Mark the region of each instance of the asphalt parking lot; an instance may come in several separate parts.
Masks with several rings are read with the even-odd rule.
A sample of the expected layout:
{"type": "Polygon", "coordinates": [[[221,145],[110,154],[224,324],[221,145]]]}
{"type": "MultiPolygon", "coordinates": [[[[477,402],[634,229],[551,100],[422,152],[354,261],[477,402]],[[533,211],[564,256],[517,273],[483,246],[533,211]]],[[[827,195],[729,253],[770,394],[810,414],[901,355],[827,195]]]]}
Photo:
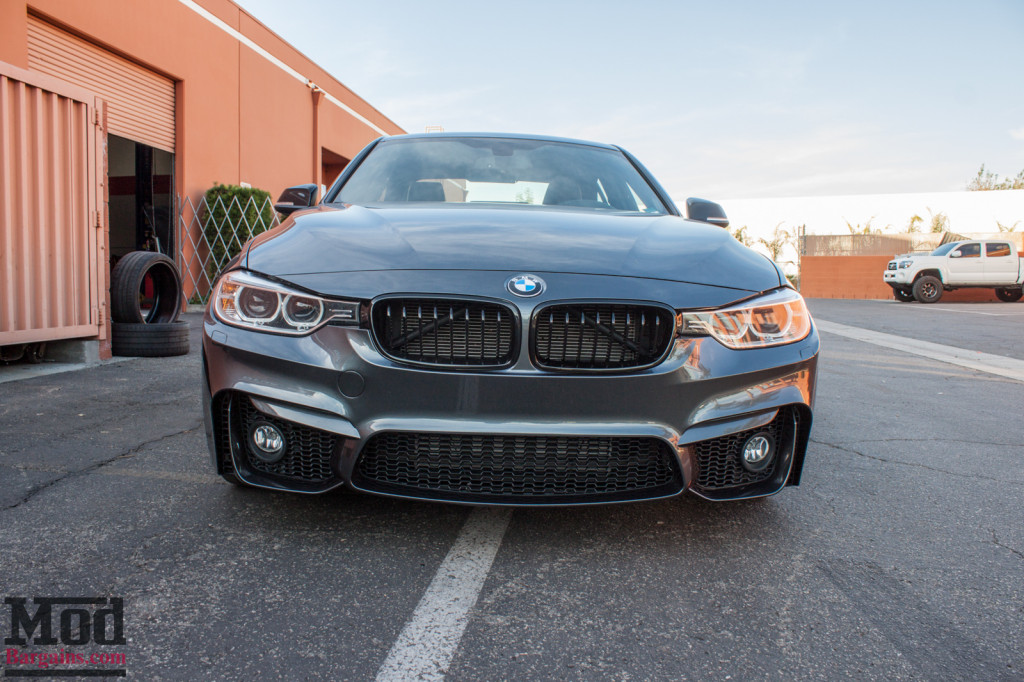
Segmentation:
{"type": "MultiPolygon", "coordinates": [[[[495,511],[339,493],[311,497],[234,488],[211,473],[200,412],[198,314],[186,315],[193,326],[193,352],[177,358],[131,360],[0,384],[0,589],[5,597],[123,597],[125,645],[20,647],[21,652],[113,650],[123,654],[129,679],[393,679],[431,660],[425,678],[622,680],[745,679],[1024,680],[1024,379],[1011,378],[1024,363],[1024,304],[934,304],[813,300],[810,308],[820,322],[981,352],[975,366],[953,364],[824,329],[814,429],[801,485],[761,501],[715,504],[688,497],[663,502],[573,509],[495,511]],[[1007,362],[983,371],[994,356],[1007,362]]],[[[9,614],[0,615],[6,638],[9,614]]]]}

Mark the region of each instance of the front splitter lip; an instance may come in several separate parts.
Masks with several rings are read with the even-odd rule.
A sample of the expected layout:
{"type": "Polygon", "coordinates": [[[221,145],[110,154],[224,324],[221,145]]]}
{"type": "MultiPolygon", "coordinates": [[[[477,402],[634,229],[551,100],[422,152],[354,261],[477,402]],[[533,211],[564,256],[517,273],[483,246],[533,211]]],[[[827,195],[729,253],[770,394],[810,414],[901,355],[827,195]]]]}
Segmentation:
{"type": "MultiPolygon", "coordinates": [[[[783,484],[768,492],[725,498],[710,497],[691,484],[672,493],[647,497],[639,497],[631,499],[594,501],[590,500],[552,502],[540,501],[519,502],[463,500],[386,492],[361,487],[352,482],[339,479],[335,484],[318,491],[303,490],[280,485],[270,485],[251,479],[239,471],[236,462],[234,469],[237,476],[248,485],[267,490],[291,494],[320,495],[343,489],[356,493],[391,499],[397,499],[406,501],[474,507],[531,508],[566,508],[604,506],[649,503],[665,501],[680,497],[687,493],[692,494],[706,502],[719,503],[757,499],[774,496],[787,487],[783,484]]],[[[787,478],[792,467],[792,458],[786,472],[787,478]]]]}

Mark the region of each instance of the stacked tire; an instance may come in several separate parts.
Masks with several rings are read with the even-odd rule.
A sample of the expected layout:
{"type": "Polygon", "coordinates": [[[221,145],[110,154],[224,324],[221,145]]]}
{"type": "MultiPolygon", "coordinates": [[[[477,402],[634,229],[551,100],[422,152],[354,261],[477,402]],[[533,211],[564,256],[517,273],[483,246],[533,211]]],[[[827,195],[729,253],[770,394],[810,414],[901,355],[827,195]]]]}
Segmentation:
{"type": "Polygon", "coordinates": [[[182,308],[182,291],[181,276],[174,262],[164,254],[146,251],[133,251],[121,258],[111,272],[112,354],[118,356],[164,357],[182,355],[189,353],[189,324],[178,319],[182,308]]]}

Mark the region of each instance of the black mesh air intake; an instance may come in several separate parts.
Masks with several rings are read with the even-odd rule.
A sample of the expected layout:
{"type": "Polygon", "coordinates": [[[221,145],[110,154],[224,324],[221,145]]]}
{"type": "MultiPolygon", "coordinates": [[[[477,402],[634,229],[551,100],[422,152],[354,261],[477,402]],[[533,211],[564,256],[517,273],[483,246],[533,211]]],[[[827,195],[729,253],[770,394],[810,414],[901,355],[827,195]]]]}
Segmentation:
{"type": "Polygon", "coordinates": [[[385,432],[372,437],[363,449],[355,470],[354,482],[358,487],[379,492],[446,500],[548,504],[612,500],[647,499],[677,493],[682,485],[676,458],[668,444],[657,438],[529,436],[385,432]]]}
{"type": "Polygon", "coordinates": [[[336,478],[330,463],[340,437],[334,434],[266,415],[256,410],[249,398],[243,394],[235,393],[230,398],[230,410],[222,410],[222,414],[230,413],[233,434],[250,468],[264,474],[313,483],[322,483],[336,478]],[[249,435],[250,428],[255,421],[268,422],[282,431],[286,444],[286,452],[282,459],[273,463],[264,462],[253,453],[249,435]]]}
{"type": "Polygon", "coordinates": [[[375,302],[372,312],[372,326],[377,342],[386,354],[397,360],[443,366],[504,367],[513,364],[516,355],[517,321],[511,309],[501,304],[483,301],[428,298],[392,298],[375,302]]]}
{"type": "Polygon", "coordinates": [[[706,490],[717,490],[766,481],[774,478],[781,453],[792,446],[794,435],[794,411],[790,408],[782,408],[772,422],[764,426],[722,437],[699,442],[694,445],[696,465],[696,486],[706,490]],[[741,465],[741,449],[748,438],[757,433],[768,433],[772,438],[776,446],[776,453],[770,464],[764,470],[757,472],[750,472],[741,465]]]}
{"type": "Polygon", "coordinates": [[[665,353],[672,339],[674,330],[674,315],[661,307],[643,305],[586,303],[582,304],[558,304],[545,307],[535,313],[533,329],[532,350],[538,367],[564,370],[622,370],[649,366],[659,361],[665,353]]]}
{"type": "Polygon", "coordinates": [[[231,408],[233,393],[226,392],[221,394],[215,399],[214,406],[215,421],[214,426],[215,440],[217,451],[217,466],[219,474],[234,474],[234,466],[232,460],[232,447],[231,408]]]}

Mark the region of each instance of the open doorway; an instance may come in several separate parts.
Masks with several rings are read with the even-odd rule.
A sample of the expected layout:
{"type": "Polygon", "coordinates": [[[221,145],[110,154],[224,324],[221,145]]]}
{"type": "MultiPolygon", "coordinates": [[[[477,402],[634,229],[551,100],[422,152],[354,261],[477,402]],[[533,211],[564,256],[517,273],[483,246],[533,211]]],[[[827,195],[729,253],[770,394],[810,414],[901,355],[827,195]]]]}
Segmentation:
{"type": "Polygon", "coordinates": [[[160,252],[173,259],[175,255],[175,242],[173,188],[174,155],[169,152],[114,135],[108,135],[109,239],[111,267],[123,256],[132,251],[143,250],[160,252]]]}
{"type": "Polygon", "coordinates": [[[329,150],[325,148],[321,148],[322,183],[326,187],[330,187],[350,161],[349,159],[329,150]]]}

